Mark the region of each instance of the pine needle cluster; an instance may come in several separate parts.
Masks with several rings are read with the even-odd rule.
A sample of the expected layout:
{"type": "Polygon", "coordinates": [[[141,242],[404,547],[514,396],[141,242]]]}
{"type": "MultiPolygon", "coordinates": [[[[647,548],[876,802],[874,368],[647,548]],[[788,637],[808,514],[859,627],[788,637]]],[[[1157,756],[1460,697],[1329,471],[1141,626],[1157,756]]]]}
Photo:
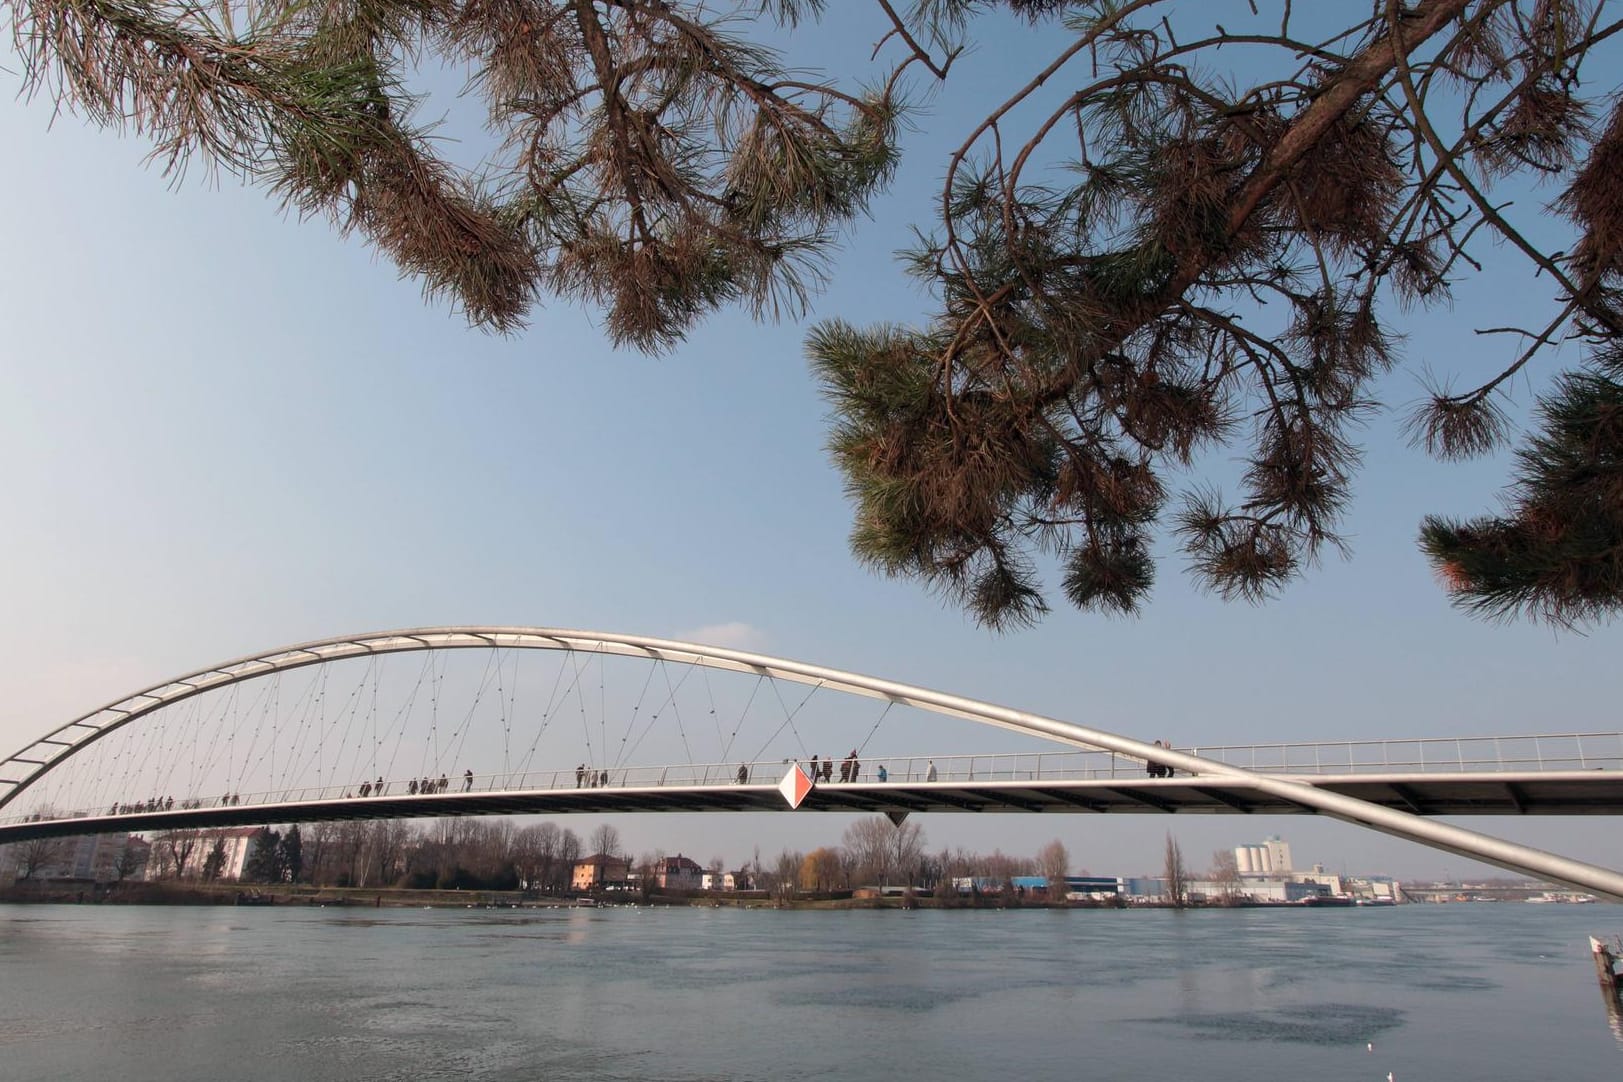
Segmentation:
{"type": "MultiPolygon", "coordinates": [[[[289,208],[360,233],[435,297],[449,298],[476,324],[505,332],[519,327],[545,290],[600,304],[613,340],[653,351],[671,346],[698,319],[724,303],[743,302],[759,313],[799,312],[816,286],[835,229],[858,213],[891,171],[898,106],[890,88],[856,94],[789,74],[776,54],[739,38],[737,19],[707,13],[708,4],[644,0],[349,0],[318,4],[224,0],[216,8],[166,0],[6,0],[28,87],[106,127],[132,130],[150,139],[163,168],[180,172],[195,158],[275,190],[289,208]],[[469,67],[506,151],[475,173],[443,159],[414,119],[419,103],[406,86],[405,71],[426,56],[469,67]]],[[[816,11],[816,0],[781,0],[761,5],[787,20],[816,11]]]]}
{"type": "Polygon", "coordinates": [[[1431,515],[1422,525],[1421,542],[1446,584],[1469,610],[1494,618],[1526,616],[1567,627],[1598,621],[1615,611],[1623,591],[1623,346],[1614,343],[1576,371],[1560,375],[1553,390],[1539,401],[1537,430],[1516,455],[1515,479],[1503,513],[1459,521],[1431,515]]]}
{"type": "Polygon", "coordinates": [[[1485,454],[1510,438],[1502,390],[1522,368],[1566,341],[1579,341],[1591,360],[1547,395],[1502,517],[1425,523],[1423,542],[1463,606],[1489,614],[1530,613],[1565,624],[1600,618],[1621,603],[1617,409],[1623,305],[1623,108],[1591,58],[1623,25],[1603,0],[1372,0],[1328,34],[1299,35],[1300,4],[1254,3],[1245,26],[1211,26],[1203,9],[1161,0],[878,0],[882,78],[862,90],[799,72],[749,37],[754,17],[786,24],[832,13],[823,0],[292,0],[3,0],[23,62],[26,88],[105,126],[142,133],[167,171],[198,159],[274,190],[289,208],[356,232],[479,326],[512,331],[548,293],[599,306],[614,342],[659,352],[720,306],[741,304],[758,316],[801,315],[824,278],[834,237],[891,178],[908,81],[948,78],[980,22],[1000,14],[1052,27],[1058,53],[965,135],[906,267],[927,287],[933,310],[920,325],[858,327],[834,318],[814,327],[806,346],[833,409],[831,447],[855,506],[854,550],[876,569],[925,581],[993,628],[1033,622],[1049,609],[1055,567],[1064,599],[1084,609],[1134,613],[1153,589],[1160,532],[1172,531],[1196,580],[1225,598],[1269,598],[1340,541],[1374,381],[1398,362],[1390,311],[1444,302],[1487,244],[1527,260],[1554,306],[1544,326],[1482,328],[1520,341],[1514,361],[1460,391],[1435,387],[1409,420],[1414,441],[1445,459],[1485,454]],[[406,76],[426,59],[465,67],[504,149],[472,172],[438,155],[406,76]],[[1498,184],[1545,182],[1576,236],[1560,251],[1533,243],[1498,184]],[[1238,491],[1175,482],[1215,448],[1239,453],[1238,491]],[[1223,73],[1238,49],[1264,74],[1245,86],[1223,73]]]}
{"type": "MultiPolygon", "coordinates": [[[[1360,456],[1353,430],[1374,404],[1371,384],[1398,361],[1386,308],[1445,301],[1479,234],[1523,251],[1555,287],[1560,314],[1512,368],[1461,394],[1437,393],[1410,421],[1417,440],[1446,458],[1497,448],[1509,434],[1497,388],[1542,347],[1576,334],[1606,344],[1616,331],[1613,283],[1623,225],[1614,131],[1596,132],[1578,74],[1590,50],[1617,30],[1592,3],[1428,0],[1409,6],[1383,2],[1326,41],[1294,38],[1289,4],[1264,29],[1190,34],[1154,1],[1010,5],[1033,19],[1058,16],[1072,40],[1045,78],[1077,71],[1076,87],[1053,112],[1027,120],[1027,142],[1011,137],[1032,87],[999,106],[950,161],[937,226],[907,258],[940,303],[927,327],[819,325],[806,345],[835,413],[831,448],[856,508],[852,547],[882,572],[920,578],[993,628],[1033,622],[1049,609],[1044,569],[1057,562],[1063,596],[1080,608],[1130,614],[1152,590],[1157,530],[1171,527],[1197,580],[1224,598],[1266,599],[1341,540],[1338,532],[1360,456]],[[1572,254],[1541,252],[1508,219],[1491,183],[1532,173],[1564,184],[1558,204],[1581,228],[1572,254]],[[1172,481],[1207,448],[1238,447],[1244,459],[1235,496],[1206,484],[1172,496],[1172,481]],[[1285,77],[1239,88],[1216,75],[1219,48],[1242,45],[1294,60],[1285,77]]],[[[1616,516],[1590,514],[1619,492],[1579,480],[1580,464],[1532,468],[1577,440],[1575,410],[1583,416],[1591,455],[1616,455],[1616,431],[1595,420],[1610,368],[1567,377],[1544,413],[1552,432],[1524,454],[1519,538],[1535,549],[1526,518],[1548,537],[1550,501],[1566,509],[1573,544],[1617,547],[1616,516]]],[[[1465,549],[1511,543],[1475,523],[1449,536],[1457,584],[1489,610],[1510,603],[1488,555],[1466,560],[1465,549]]],[[[1573,563],[1589,557],[1547,552],[1570,588],[1548,611],[1588,617],[1573,563]]],[[[1427,524],[1428,551],[1439,552],[1438,524],[1427,524]]],[[[1623,599],[1616,577],[1594,594],[1623,599]]]]}

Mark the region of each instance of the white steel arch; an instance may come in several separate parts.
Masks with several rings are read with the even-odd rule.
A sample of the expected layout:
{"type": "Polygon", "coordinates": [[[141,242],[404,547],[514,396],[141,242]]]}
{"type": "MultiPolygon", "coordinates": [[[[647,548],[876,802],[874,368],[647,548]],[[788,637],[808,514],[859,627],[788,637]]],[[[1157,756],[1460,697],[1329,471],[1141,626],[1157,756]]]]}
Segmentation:
{"type": "Polygon", "coordinates": [[[1522,873],[1533,874],[1623,900],[1622,873],[1319,788],[1302,778],[1262,774],[1093,728],[943,692],[805,662],[674,640],[572,629],[467,626],[418,628],[316,640],[230,661],[154,685],[70,721],[0,761],[0,810],[46,773],[103,736],[160,709],[203,693],[279,672],[369,655],[451,649],[530,649],[568,651],[643,658],[763,676],[903,704],[1088,749],[1106,750],[1165,765],[1190,775],[1228,779],[1328,816],[1522,873]]]}

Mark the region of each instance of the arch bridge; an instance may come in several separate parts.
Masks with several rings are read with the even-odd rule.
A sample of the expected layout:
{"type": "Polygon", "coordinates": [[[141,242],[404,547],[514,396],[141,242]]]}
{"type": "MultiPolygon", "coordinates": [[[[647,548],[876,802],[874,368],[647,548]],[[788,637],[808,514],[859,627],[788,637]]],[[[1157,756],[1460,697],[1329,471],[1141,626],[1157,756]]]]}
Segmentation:
{"type": "Polygon", "coordinates": [[[1623,733],[1178,748],[921,687],[782,658],[674,640],[553,628],[434,627],[324,639],[229,661],[143,689],[64,724],[0,761],[0,843],[92,833],[372,819],[541,813],[790,810],[778,783],[796,764],[818,778],[797,810],[909,814],[926,812],[1319,814],[1623,901],[1623,874],[1440,821],[1435,816],[1623,814],[1623,733]],[[1013,748],[927,756],[930,747],[960,747],[988,728],[1014,734],[1013,748]],[[949,739],[942,734],[949,718],[966,723],[949,739]]]}

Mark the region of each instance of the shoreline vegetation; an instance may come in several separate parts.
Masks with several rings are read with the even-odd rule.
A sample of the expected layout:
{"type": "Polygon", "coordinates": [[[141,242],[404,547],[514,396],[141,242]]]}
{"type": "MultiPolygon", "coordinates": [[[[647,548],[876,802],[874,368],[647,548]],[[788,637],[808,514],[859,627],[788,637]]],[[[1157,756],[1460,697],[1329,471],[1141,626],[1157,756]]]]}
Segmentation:
{"type": "Polygon", "coordinates": [[[158,881],[103,885],[55,881],[34,883],[24,882],[0,890],[0,903],[230,906],[234,905],[323,906],[366,908],[507,908],[533,909],[641,906],[715,908],[842,909],[981,908],[1126,908],[1112,903],[1048,902],[1041,900],[999,900],[997,895],[943,901],[923,892],[887,894],[864,890],[802,892],[786,897],[766,891],[692,892],[583,891],[576,894],[540,895],[514,890],[315,887],[307,884],[265,884],[158,881]]]}
{"type": "MultiPolygon", "coordinates": [[[[667,907],[835,910],[996,909],[1180,909],[1166,901],[1085,900],[1059,901],[995,894],[935,896],[925,891],[885,892],[869,889],[811,892],[782,896],[765,891],[644,893],[615,891],[539,896],[521,891],[389,888],[342,888],[287,884],[278,885],[163,881],[100,885],[57,881],[19,884],[0,890],[0,903],[21,904],[331,907],[366,908],[449,908],[550,909],[582,907],[667,907]]],[[[1305,908],[1296,904],[1237,900],[1229,903],[1187,904],[1180,908],[1305,908]]]]}

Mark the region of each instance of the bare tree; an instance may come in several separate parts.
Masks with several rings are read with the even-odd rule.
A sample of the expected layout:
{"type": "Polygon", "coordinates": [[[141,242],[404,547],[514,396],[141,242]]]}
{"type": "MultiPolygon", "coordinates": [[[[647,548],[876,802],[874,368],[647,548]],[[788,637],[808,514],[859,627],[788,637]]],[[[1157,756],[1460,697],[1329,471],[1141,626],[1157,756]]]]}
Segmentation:
{"type": "Polygon", "coordinates": [[[66,849],[66,839],[54,837],[40,837],[17,843],[16,856],[19,880],[29,880],[41,871],[50,868],[63,857],[66,849]]]}
{"type": "Polygon", "coordinates": [[[575,864],[582,858],[582,846],[579,838],[570,828],[563,828],[559,836],[558,845],[558,856],[554,872],[554,893],[561,893],[568,888],[575,864]]]}
{"type": "Polygon", "coordinates": [[[523,888],[530,893],[551,892],[553,880],[552,873],[558,858],[559,828],[551,822],[521,828],[515,833],[513,847],[515,865],[523,888]]]}
{"type": "Polygon", "coordinates": [[[357,821],[338,824],[335,860],[337,865],[336,882],[346,886],[365,886],[367,881],[367,854],[370,832],[368,823],[357,821]]]}
{"type": "Polygon", "coordinates": [[[842,834],[842,845],[851,862],[853,882],[862,883],[872,882],[882,886],[888,884],[893,865],[890,844],[893,828],[891,822],[881,814],[854,820],[842,834]]]}
{"type": "Polygon", "coordinates": [[[1036,858],[1036,862],[1048,885],[1048,898],[1052,901],[1063,901],[1067,895],[1066,879],[1070,872],[1070,857],[1067,849],[1060,840],[1055,839],[1038,851],[1036,858]]]}
{"type": "Polygon", "coordinates": [[[785,849],[780,851],[774,863],[772,874],[774,891],[781,897],[787,897],[793,894],[799,883],[800,871],[806,860],[804,853],[785,849]]]}
{"type": "Polygon", "coordinates": [[[590,836],[589,845],[593,854],[603,854],[609,856],[615,856],[619,854],[622,844],[619,832],[613,825],[604,823],[594,828],[590,836]]]}
{"type": "Polygon", "coordinates": [[[364,882],[357,885],[392,886],[405,869],[406,846],[411,837],[411,830],[399,820],[379,820],[368,824],[364,849],[365,859],[363,866],[364,882]]]}
{"type": "Polygon", "coordinates": [[[634,864],[641,893],[646,897],[663,888],[660,878],[664,871],[666,854],[663,850],[656,850],[645,854],[634,864]]]}
{"type": "Polygon", "coordinates": [[[1036,873],[1036,864],[1031,858],[1012,856],[997,849],[987,855],[973,855],[972,862],[973,874],[979,877],[1002,881],[1007,881],[1016,876],[1024,876],[1036,873]]]}
{"type": "Polygon", "coordinates": [[[153,852],[158,855],[160,877],[184,878],[189,874],[191,858],[201,842],[201,832],[195,829],[180,829],[161,832],[154,837],[153,852]]]}
{"type": "Polygon", "coordinates": [[[1243,880],[1239,873],[1235,852],[1231,849],[1219,849],[1213,853],[1211,870],[1207,873],[1211,881],[1217,886],[1224,904],[1232,904],[1241,898],[1243,891],[1243,880]]]}
{"type": "Polygon", "coordinates": [[[126,838],[123,846],[114,865],[115,882],[121,883],[141,869],[143,863],[140,852],[137,847],[131,844],[132,838],[126,838]]]}
{"type": "Polygon", "coordinates": [[[305,825],[302,836],[302,853],[305,878],[314,885],[330,885],[337,879],[333,865],[335,851],[339,848],[340,823],[314,823],[305,825]]]}
{"type": "Polygon", "coordinates": [[[1168,901],[1177,908],[1184,908],[1188,901],[1187,876],[1179,845],[1169,832],[1166,836],[1164,859],[1164,876],[1166,884],[1166,894],[1168,901]]]}
{"type": "Polygon", "coordinates": [[[926,838],[922,826],[909,819],[893,825],[887,839],[887,852],[888,874],[884,884],[894,881],[906,886],[918,885],[926,838]]]}

